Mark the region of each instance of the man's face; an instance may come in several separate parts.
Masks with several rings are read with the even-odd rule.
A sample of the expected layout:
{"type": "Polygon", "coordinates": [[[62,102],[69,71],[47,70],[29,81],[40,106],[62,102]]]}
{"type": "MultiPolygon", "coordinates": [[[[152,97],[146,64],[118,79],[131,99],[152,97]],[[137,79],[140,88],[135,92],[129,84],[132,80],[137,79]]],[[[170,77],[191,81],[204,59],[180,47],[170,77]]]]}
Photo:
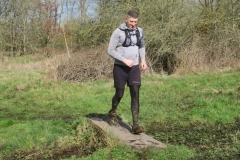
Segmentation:
{"type": "Polygon", "coordinates": [[[126,17],[126,24],[129,29],[132,29],[136,27],[138,20],[138,18],[126,17]]]}

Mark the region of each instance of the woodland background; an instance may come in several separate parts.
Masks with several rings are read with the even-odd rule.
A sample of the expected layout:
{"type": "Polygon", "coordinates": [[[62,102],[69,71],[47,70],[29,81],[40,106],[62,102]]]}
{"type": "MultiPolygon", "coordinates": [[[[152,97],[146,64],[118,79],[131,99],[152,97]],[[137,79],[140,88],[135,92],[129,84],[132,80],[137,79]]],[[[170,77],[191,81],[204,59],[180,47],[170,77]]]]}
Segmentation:
{"type": "Polygon", "coordinates": [[[0,0],[0,55],[3,62],[10,56],[21,56],[36,55],[49,58],[55,55],[61,55],[61,59],[55,68],[51,70],[50,75],[55,78],[70,81],[78,81],[91,80],[111,76],[112,64],[112,59],[107,54],[107,45],[112,33],[124,20],[126,12],[131,9],[135,9],[139,11],[139,26],[144,29],[147,55],[147,59],[149,67],[147,73],[156,74],[162,73],[169,74],[185,73],[190,71],[219,69],[228,68],[240,68],[239,62],[240,56],[240,0],[131,0],[0,0]]]}

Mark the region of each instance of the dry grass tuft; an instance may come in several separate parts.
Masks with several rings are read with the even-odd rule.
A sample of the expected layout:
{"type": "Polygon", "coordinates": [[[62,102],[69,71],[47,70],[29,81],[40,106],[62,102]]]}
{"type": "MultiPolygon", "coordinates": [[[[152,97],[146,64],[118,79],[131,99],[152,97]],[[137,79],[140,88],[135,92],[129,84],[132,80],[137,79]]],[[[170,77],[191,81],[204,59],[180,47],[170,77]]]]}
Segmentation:
{"type": "Polygon", "coordinates": [[[226,45],[226,47],[220,47],[216,48],[216,46],[205,46],[201,44],[202,39],[196,38],[195,39],[195,40],[183,49],[183,50],[176,54],[178,59],[179,63],[176,70],[174,74],[187,73],[202,71],[224,70],[229,69],[235,69],[239,70],[240,66],[240,52],[236,50],[232,49],[226,45]]]}
{"type": "Polygon", "coordinates": [[[108,78],[112,77],[112,69],[113,61],[111,57],[107,54],[107,46],[101,46],[101,47],[85,49],[81,49],[75,53],[71,54],[70,58],[66,56],[64,60],[63,58],[60,63],[57,67],[54,74],[54,79],[58,80],[62,80],[72,82],[81,81],[79,82],[87,81],[91,80],[90,81],[99,79],[104,78],[108,78]]]}

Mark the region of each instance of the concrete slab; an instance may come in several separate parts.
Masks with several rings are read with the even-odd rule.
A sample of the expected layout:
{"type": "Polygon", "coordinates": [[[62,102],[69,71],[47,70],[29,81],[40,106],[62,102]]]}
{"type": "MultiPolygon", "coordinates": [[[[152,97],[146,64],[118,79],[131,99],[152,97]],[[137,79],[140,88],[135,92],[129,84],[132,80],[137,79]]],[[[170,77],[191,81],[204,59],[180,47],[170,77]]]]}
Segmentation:
{"type": "Polygon", "coordinates": [[[110,126],[109,123],[109,118],[107,115],[106,117],[100,118],[95,118],[97,117],[90,118],[90,121],[97,126],[106,132],[115,136],[127,144],[133,147],[140,148],[144,148],[152,146],[153,147],[164,148],[168,147],[166,145],[161,142],[156,140],[153,138],[149,136],[144,133],[141,133],[136,135],[131,133],[131,126],[119,120],[119,126],[110,126]]]}

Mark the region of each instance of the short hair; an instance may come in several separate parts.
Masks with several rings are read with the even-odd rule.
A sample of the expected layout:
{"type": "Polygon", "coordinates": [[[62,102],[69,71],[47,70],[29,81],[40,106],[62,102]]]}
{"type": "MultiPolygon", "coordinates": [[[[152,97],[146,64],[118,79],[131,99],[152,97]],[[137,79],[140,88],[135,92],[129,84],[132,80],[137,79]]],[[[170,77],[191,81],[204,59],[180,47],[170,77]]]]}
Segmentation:
{"type": "Polygon", "coordinates": [[[130,17],[134,18],[138,18],[138,12],[135,10],[131,10],[127,13],[127,17],[130,18],[130,17]]]}

